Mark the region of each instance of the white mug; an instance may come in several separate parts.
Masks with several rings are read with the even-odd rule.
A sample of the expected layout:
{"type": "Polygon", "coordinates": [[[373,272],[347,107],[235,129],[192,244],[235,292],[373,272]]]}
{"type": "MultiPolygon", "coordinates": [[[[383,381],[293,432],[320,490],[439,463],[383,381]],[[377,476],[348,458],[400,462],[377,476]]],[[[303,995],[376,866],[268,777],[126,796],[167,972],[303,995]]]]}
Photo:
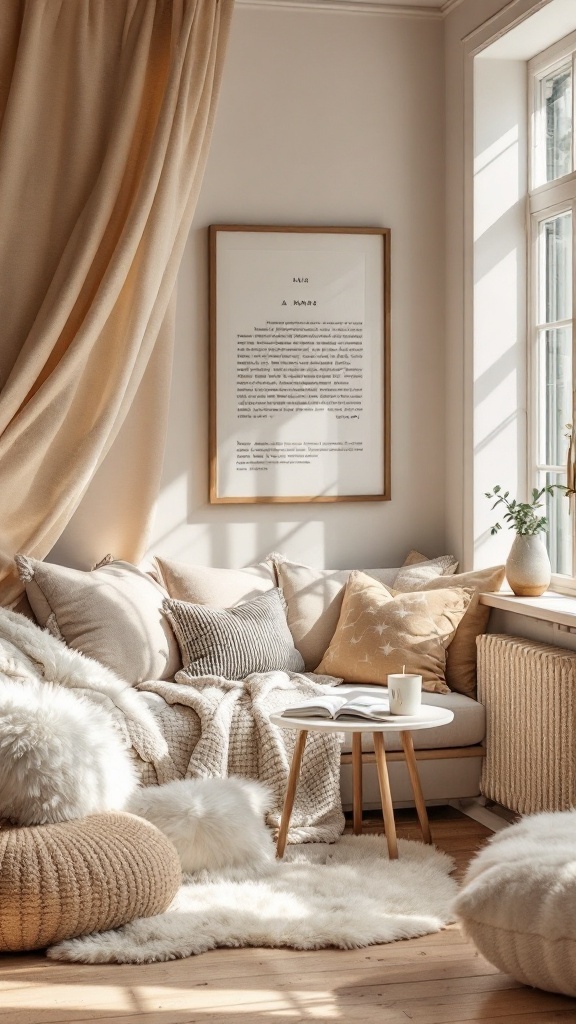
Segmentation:
{"type": "Polygon", "coordinates": [[[387,678],[389,695],[390,713],[409,716],[417,714],[421,706],[422,676],[417,674],[401,673],[403,674],[390,674],[387,678]]]}

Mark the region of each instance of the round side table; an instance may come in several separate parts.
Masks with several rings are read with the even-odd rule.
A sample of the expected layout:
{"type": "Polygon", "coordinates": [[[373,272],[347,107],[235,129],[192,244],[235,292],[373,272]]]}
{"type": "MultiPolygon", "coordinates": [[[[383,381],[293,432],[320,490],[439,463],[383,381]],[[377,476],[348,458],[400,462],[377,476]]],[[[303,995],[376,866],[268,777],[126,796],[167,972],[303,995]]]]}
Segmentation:
{"type": "Polygon", "coordinates": [[[388,732],[400,733],[401,740],[423,838],[426,843],[432,842],[427,812],[422,792],[412,738],[413,731],[449,724],[455,715],[450,710],[430,705],[422,705],[418,714],[411,716],[395,716],[385,720],[350,718],[331,719],[308,717],[304,718],[290,717],[284,714],[270,715],[271,722],[280,728],[297,730],[297,737],[291,765],[277,842],[277,857],[283,857],[307,735],[309,731],[352,733],[353,795],[353,812],[354,834],[361,834],[362,812],[362,733],[367,731],[373,733],[374,747],[389,858],[396,859],[398,855],[395,823],[385,751],[384,734],[388,732]]]}

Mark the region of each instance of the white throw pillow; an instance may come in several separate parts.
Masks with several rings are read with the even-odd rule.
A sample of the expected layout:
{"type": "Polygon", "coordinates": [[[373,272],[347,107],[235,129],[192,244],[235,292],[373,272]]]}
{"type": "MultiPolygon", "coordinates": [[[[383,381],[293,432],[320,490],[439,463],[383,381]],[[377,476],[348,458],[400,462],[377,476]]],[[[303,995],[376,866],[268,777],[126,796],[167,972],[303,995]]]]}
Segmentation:
{"type": "Polygon", "coordinates": [[[69,820],[100,812],[121,809],[137,783],[136,771],[123,739],[108,714],[90,701],[60,686],[36,681],[4,681],[0,687],[0,818],[8,818],[20,825],[41,825],[69,820]]]}
{"type": "Polygon", "coordinates": [[[170,838],[177,849],[184,873],[233,867],[257,868],[274,859],[275,853],[271,833],[264,823],[264,815],[271,805],[271,795],[267,787],[255,781],[231,777],[226,779],[214,778],[176,780],[163,785],[136,790],[127,803],[126,810],[149,820],[170,838]]]}

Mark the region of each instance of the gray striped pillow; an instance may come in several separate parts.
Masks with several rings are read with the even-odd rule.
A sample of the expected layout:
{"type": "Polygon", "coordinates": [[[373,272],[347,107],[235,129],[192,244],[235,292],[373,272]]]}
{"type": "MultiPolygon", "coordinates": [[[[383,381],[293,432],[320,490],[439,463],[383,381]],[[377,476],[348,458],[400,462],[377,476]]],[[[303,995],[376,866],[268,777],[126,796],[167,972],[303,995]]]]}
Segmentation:
{"type": "Polygon", "coordinates": [[[171,599],[164,599],[163,609],[170,621],[181,650],[185,676],[194,677],[214,675],[233,680],[241,680],[251,673],[278,670],[299,672],[304,669],[303,659],[296,649],[287,623],[281,591],[276,587],[247,602],[230,608],[218,608],[171,599]]]}

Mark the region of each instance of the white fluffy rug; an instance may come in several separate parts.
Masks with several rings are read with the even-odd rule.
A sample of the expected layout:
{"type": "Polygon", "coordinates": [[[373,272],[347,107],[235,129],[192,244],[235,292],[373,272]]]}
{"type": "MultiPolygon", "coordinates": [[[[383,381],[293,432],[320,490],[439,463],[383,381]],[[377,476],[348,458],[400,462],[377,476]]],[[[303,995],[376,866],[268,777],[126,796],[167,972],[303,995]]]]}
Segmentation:
{"type": "Polygon", "coordinates": [[[458,887],[450,875],[454,863],[448,855],[421,843],[399,840],[399,860],[389,862],[384,836],[345,836],[335,844],[307,844],[288,848],[285,859],[262,866],[252,876],[243,868],[188,876],[167,913],[146,919],[140,919],[115,930],[60,942],[48,950],[49,958],[88,963],[142,963],[183,958],[218,947],[291,947],[299,949],[316,949],[326,947],[353,948],[436,932],[453,919],[450,909],[458,887]]]}

